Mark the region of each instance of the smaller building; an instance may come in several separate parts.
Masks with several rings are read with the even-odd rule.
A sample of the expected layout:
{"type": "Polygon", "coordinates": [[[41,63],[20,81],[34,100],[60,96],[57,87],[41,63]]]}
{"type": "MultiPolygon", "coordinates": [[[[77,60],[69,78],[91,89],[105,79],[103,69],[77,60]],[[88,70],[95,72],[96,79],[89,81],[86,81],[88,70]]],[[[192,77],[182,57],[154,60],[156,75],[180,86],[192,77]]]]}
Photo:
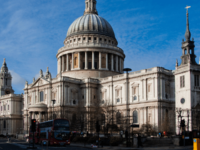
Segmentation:
{"type": "Polygon", "coordinates": [[[14,135],[18,133],[22,133],[23,122],[22,119],[23,98],[23,94],[14,94],[14,90],[12,88],[12,77],[8,69],[5,59],[4,60],[3,65],[2,65],[0,73],[0,134],[7,135],[14,135]]]}

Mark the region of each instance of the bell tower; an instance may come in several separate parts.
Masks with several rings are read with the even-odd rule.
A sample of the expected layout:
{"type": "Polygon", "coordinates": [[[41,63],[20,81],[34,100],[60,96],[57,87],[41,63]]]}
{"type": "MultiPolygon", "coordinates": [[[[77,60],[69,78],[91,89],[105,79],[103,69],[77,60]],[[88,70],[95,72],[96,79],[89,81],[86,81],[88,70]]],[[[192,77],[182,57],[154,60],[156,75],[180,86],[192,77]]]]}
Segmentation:
{"type": "Polygon", "coordinates": [[[187,8],[186,17],[186,25],[185,40],[185,42],[183,38],[182,45],[182,52],[181,61],[182,59],[181,65],[187,64],[188,63],[192,64],[197,65],[196,60],[195,62],[196,55],[194,53],[194,47],[195,47],[194,43],[194,39],[192,37],[192,41],[190,40],[191,36],[191,34],[189,28],[189,17],[188,10],[187,8]]]}
{"type": "Polygon", "coordinates": [[[95,0],[85,0],[85,10],[84,15],[89,14],[94,14],[98,15],[98,13],[96,9],[96,5],[97,1],[95,0]]]}
{"type": "Polygon", "coordinates": [[[5,58],[4,59],[1,69],[0,74],[0,96],[2,96],[8,94],[14,93],[13,88],[12,90],[12,85],[11,80],[12,82],[12,77],[10,73],[9,71],[8,73],[8,69],[5,58]]]}

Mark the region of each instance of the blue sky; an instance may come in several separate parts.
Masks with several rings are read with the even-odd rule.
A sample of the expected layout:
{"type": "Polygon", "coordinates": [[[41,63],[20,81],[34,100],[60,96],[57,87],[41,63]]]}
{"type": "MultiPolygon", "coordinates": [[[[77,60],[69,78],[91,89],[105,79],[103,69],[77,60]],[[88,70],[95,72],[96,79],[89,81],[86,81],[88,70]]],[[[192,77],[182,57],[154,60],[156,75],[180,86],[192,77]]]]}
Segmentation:
{"type": "MultiPolygon", "coordinates": [[[[200,52],[200,0],[169,0],[167,1],[155,0],[97,0],[97,8],[99,15],[107,20],[112,26],[119,44],[118,46],[121,47],[126,55],[125,63],[125,67],[130,67],[134,71],[153,67],[157,66],[161,66],[174,71],[176,59],[179,59],[180,64],[181,48],[181,43],[185,33],[186,27],[186,10],[184,9],[186,5],[190,5],[189,13],[190,29],[192,35],[195,41],[195,52],[197,56],[197,62],[199,62],[200,52]]],[[[5,0],[0,0],[0,62],[4,63],[2,58],[6,58],[7,65],[13,76],[13,87],[16,93],[18,94],[23,92],[24,85],[26,80],[31,84],[33,77],[37,77],[41,68],[45,72],[48,65],[53,77],[55,77],[57,72],[57,63],[56,54],[59,48],[63,46],[63,42],[66,36],[67,31],[72,22],[83,14],[85,6],[84,0],[5,0]]]]}

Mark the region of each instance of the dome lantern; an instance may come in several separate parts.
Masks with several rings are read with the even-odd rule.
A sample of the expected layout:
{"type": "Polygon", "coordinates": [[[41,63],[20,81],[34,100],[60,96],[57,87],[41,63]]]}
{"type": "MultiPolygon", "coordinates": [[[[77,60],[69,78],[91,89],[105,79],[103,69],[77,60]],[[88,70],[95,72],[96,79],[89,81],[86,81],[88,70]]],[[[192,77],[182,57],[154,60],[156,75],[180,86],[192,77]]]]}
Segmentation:
{"type": "Polygon", "coordinates": [[[96,0],[85,0],[85,10],[84,15],[89,14],[94,14],[98,15],[98,13],[96,9],[96,2],[97,4],[96,0]]]}

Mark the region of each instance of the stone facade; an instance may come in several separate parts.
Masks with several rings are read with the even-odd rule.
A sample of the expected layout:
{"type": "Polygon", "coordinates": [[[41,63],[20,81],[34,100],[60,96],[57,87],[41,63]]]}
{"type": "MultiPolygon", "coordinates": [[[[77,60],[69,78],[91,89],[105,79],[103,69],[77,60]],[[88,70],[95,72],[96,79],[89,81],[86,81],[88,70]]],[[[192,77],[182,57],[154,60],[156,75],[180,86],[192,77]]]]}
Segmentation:
{"type": "MultiPolygon", "coordinates": [[[[195,62],[194,47],[194,42],[190,41],[189,22],[187,26],[186,39],[182,46],[183,53],[181,66],[176,65],[176,70],[172,71],[161,67],[155,67],[125,74],[123,74],[125,54],[121,48],[117,47],[118,42],[115,37],[113,29],[106,20],[98,16],[96,8],[96,0],[85,0],[86,8],[83,16],[73,22],[68,31],[67,36],[64,42],[64,46],[58,50],[57,56],[57,74],[56,78],[52,78],[48,68],[45,75],[40,70],[40,76],[36,81],[34,78],[31,84],[26,83],[24,90],[24,130],[27,131],[26,126],[30,125],[30,120],[34,118],[39,122],[52,119],[55,117],[66,118],[73,122],[74,114],[80,104],[82,104],[80,109],[84,109],[83,117],[85,121],[84,131],[93,132],[90,120],[92,116],[96,115],[95,106],[98,100],[103,110],[99,116],[103,115],[106,122],[115,121],[118,127],[123,124],[127,125],[132,123],[141,125],[146,124],[151,124],[155,130],[160,132],[168,129],[171,132],[177,132],[180,130],[179,126],[178,115],[180,108],[190,110],[188,118],[192,117],[192,108],[197,106],[200,102],[199,97],[200,90],[199,85],[199,78],[200,66],[195,62]],[[112,114],[106,110],[106,105],[112,108],[112,114]],[[126,119],[121,122],[117,119],[117,115],[126,119]],[[183,97],[185,101],[180,102],[183,97]],[[52,100],[56,100],[54,105],[52,100]]],[[[192,118],[187,122],[186,130],[192,130],[192,118]]],[[[188,116],[185,117],[186,120],[188,116]]]]}
{"type": "Polygon", "coordinates": [[[0,98],[0,134],[7,135],[14,135],[18,133],[23,133],[23,120],[22,116],[23,102],[23,94],[14,94],[14,90],[13,92],[11,81],[12,83],[12,77],[9,71],[8,70],[7,65],[4,58],[3,66],[2,64],[0,75],[1,76],[0,85],[1,89],[0,90],[1,95],[0,98]]]}

